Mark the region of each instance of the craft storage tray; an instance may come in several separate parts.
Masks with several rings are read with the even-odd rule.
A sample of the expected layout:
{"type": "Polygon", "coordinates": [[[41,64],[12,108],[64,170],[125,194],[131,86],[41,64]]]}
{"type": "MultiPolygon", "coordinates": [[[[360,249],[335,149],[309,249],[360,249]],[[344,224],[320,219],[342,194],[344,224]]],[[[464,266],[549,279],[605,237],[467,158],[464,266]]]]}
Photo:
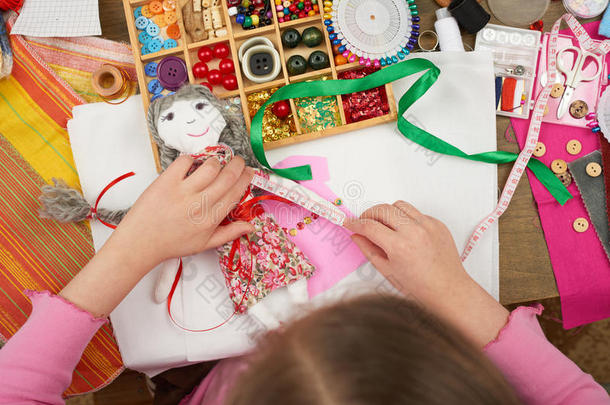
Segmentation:
{"type": "MultiPolygon", "coordinates": [[[[144,107],[147,111],[152,95],[148,90],[148,83],[155,78],[145,75],[144,66],[149,62],[154,61],[158,62],[170,55],[182,58],[187,65],[188,82],[198,84],[206,80],[193,77],[192,65],[199,61],[197,53],[199,48],[203,46],[212,47],[217,44],[224,43],[230,47],[229,57],[234,62],[238,88],[230,92],[221,85],[214,86],[213,93],[221,99],[239,97],[246,124],[249,130],[251,123],[251,113],[248,103],[248,97],[258,92],[273,89],[292,83],[323,78],[338,79],[344,72],[363,69],[359,62],[335,65],[331,43],[323,23],[322,0],[317,2],[321,12],[313,16],[278,23],[275,3],[271,0],[272,24],[248,30],[243,29],[229,14],[229,7],[226,0],[219,0],[227,36],[216,37],[197,42],[193,41],[185,29],[181,7],[194,0],[176,0],[177,23],[181,34],[176,47],[142,55],[140,50],[141,46],[138,36],[141,32],[135,26],[134,9],[149,4],[151,0],[123,0],[125,15],[134,56],[139,85],[144,107]],[[275,79],[264,83],[254,83],[244,76],[238,57],[239,47],[247,40],[256,37],[264,37],[269,39],[279,53],[281,64],[281,71],[275,79]],[[314,50],[322,50],[328,55],[330,63],[328,68],[317,70],[308,69],[304,74],[293,76],[288,73],[286,62],[289,57],[295,54],[300,54],[306,59],[314,50]],[[295,28],[300,32],[309,27],[317,27],[323,34],[323,40],[321,44],[310,49],[301,43],[295,48],[287,49],[282,48],[281,33],[288,28],[295,28]]],[[[336,105],[339,119],[335,126],[314,132],[307,132],[300,123],[301,119],[297,113],[295,100],[290,100],[292,116],[288,118],[294,120],[293,127],[296,135],[276,140],[265,140],[265,149],[270,149],[290,144],[302,142],[395,120],[398,115],[390,83],[384,87],[389,109],[387,114],[350,123],[346,117],[342,96],[336,96],[336,105]]],[[[214,59],[208,63],[210,69],[216,68],[218,60],[214,59]]]]}

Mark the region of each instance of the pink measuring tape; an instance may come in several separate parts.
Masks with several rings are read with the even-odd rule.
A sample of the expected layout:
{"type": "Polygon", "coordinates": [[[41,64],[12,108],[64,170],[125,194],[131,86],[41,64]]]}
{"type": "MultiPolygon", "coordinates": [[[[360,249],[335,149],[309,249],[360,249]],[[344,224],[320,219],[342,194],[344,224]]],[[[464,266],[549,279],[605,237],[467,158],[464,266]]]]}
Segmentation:
{"type": "Polygon", "coordinates": [[[497,205],[493,212],[484,218],[474,230],[461,255],[461,260],[464,261],[487,229],[498,221],[499,217],[505,212],[513,196],[520,179],[523,174],[537,144],[544,112],[553,85],[557,76],[556,59],[559,28],[562,20],[564,19],[581,46],[587,51],[604,55],[610,51],[610,39],[600,43],[593,41],[582,26],[573,15],[566,13],[553,24],[548,43],[547,64],[548,79],[547,83],[536,100],[524,146],[512,168],[497,205]]]}

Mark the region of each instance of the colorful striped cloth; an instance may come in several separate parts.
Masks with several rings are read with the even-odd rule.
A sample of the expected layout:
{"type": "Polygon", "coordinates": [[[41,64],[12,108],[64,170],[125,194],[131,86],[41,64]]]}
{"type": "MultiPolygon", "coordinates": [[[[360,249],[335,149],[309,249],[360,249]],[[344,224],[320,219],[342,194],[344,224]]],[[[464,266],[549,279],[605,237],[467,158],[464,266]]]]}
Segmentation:
{"type": "MultiPolygon", "coordinates": [[[[129,46],[97,38],[27,38],[11,35],[14,63],[12,75],[0,81],[0,339],[6,340],[16,332],[25,321],[31,310],[31,303],[22,291],[26,289],[58,291],[83,267],[94,254],[90,230],[87,224],[61,224],[38,217],[40,188],[53,177],[62,178],[71,186],[80,187],[71,152],[66,126],[73,106],[89,101],[99,101],[89,83],[91,72],[104,62],[124,67],[135,78],[129,46]]],[[[74,373],[72,384],[65,394],[71,395],[97,390],[110,382],[124,370],[121,357],[110,325],[105,325],[92,339],[74,373]]]]}

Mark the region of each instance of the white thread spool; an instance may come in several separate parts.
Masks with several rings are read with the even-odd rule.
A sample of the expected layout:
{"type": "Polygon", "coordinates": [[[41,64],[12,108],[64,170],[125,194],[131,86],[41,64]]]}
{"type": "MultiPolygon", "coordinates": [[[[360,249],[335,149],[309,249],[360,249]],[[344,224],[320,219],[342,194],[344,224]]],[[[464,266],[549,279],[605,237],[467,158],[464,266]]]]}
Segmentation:
{"type": "Polygon", "coordinates": [[[461,34],[457,22],[451,15],[447,8],[443,8],[436,10],[436,14],[437,20],[434,25],[439,41],[440,51],[464,51],[463,41],[462,43],[461,34]]]}

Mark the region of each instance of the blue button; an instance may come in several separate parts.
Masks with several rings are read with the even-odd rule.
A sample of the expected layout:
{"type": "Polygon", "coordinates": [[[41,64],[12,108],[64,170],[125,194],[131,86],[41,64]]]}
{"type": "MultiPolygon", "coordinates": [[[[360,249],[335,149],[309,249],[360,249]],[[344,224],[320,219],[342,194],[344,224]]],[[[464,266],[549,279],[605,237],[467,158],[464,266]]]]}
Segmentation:
{"type": "Polygon", "coordinates": [[[157,52],[161,49],[163,45],[161,41],[157,39],[151,39],[146,45],[150,52],[157,52]]]}
{"type": "Polygon", "coordinates": [[[169,49],[177,47],[178,45],[177,41],[173,39],[168,39],[164,41],[163,46],[164,49],[169,49]]]}
{"type": "Polygon", "coordinates": [[[159,94],[163,91],[163,87],[159,81],[158,79],[153,79],[148,83],[147,87],[149,92],[153,94],[159,94]]]}
{"type": "Polygon", "coordinates": [[[149,50],[147,45],[143,45],[141,48],[141,55],[146,55],[151,53],[151,51],[149,50]]]}
{"type": "Polygon", "coordinates": [[[160,93],[153,95],[150,100],[152,102],[159,98],[165,97],[160,93]]]}
{"type": "Polygon", "coordinates": [[[163,43],[164,41],[164,39],[162,35],[158,35],[151,38],[156,39],[157,39],[163,43]]]}
{"type": "Polygon", "coordinates": [[[143,31],[138,35],[138,39],[140,43],[145,44],[149,42],[152,38],[146,31],[143,31]]]}
{"type": "Polygon", "coordinates": [[[136,18],[136,19],[142,16],[142,6],[140,6],[134,9],[134,18],[136,18]]]}
{"type": "Polygon", "coordinates": [[[141,17],[136,18],[135,23],[136,28],[140,30],[143,30],[147,28],[148,25],[149,27],[149,23],[151,23],[149,19],[143,16],[139,16],[141,17]]]}
{"type": "Polygon", "coordinates": [[[159,35],[160,31],[160,29],[158,25],[151,21],[146,27],[146,32],[153,37],[159,35]]]}
{"type": "Polygon", "coordinates": [[[157,65],[158,65],[157,62],[152,61],[152,62],[147,63],[144,68],[145,74],[150,77],[156,77],[157,65]]]}

